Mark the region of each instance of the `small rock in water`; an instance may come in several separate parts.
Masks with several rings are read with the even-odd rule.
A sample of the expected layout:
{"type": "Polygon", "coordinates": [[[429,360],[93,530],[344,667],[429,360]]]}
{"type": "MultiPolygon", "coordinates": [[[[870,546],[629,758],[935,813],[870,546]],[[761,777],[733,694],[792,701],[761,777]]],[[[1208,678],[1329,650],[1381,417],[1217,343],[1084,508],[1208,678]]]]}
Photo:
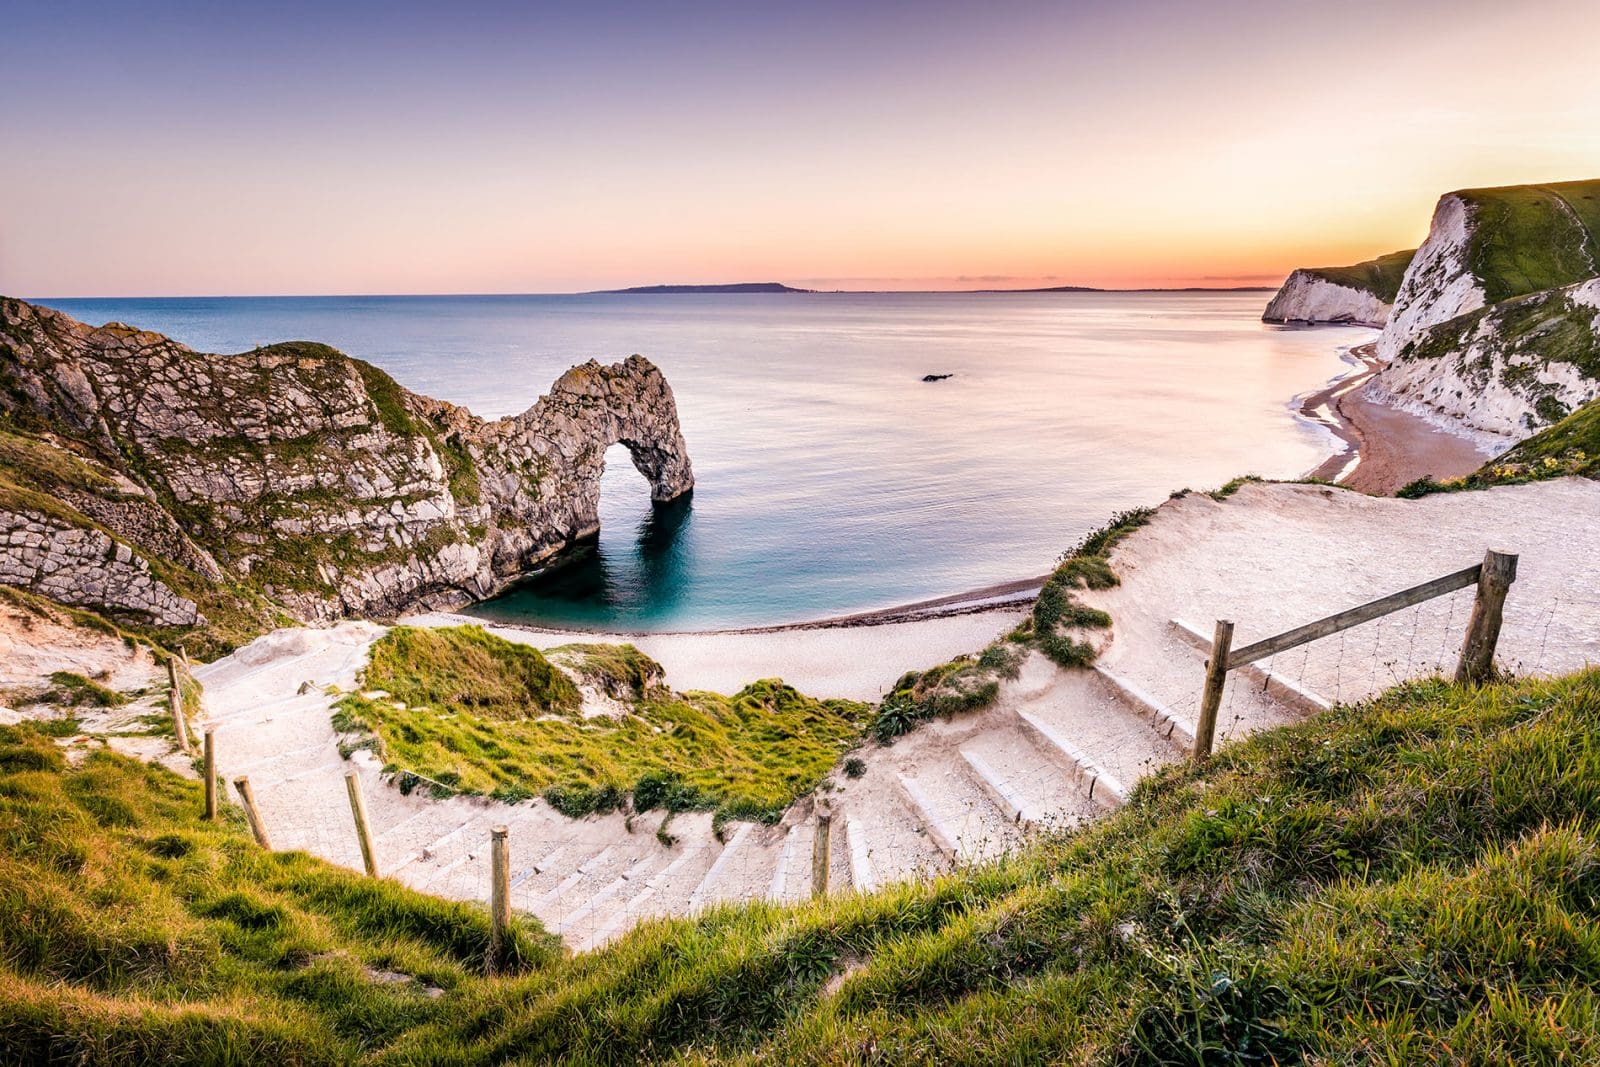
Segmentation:
{"type": "Polygon", "coordinates": [[[935,382],[951,378],[953,375],[949,373],[939,374],[930,373],[923,376],[922,382],[935,382]]]}

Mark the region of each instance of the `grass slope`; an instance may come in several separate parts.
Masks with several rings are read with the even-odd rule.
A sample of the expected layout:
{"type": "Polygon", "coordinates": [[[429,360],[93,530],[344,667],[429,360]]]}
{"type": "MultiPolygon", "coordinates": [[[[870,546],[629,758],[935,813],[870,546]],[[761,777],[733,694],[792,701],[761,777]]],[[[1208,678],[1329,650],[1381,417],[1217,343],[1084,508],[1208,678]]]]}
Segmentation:
{"type": "Polygon", "coordinates": [[[707,692],[677,694],[649,680],[661,677],[660,667],[631,647],[571,646],[550,651],[579,675],[631,706],[625,715],[584,717],[574,683],[537,650],[468,626],[442,629],[393,628],[374,646],[363,684],[389,697],[344,697],[336,725],[346,731],[371,730],[391,771],[416,774],[456,790],[489,794],[511,802],[540,794],[570,816],[613,809],[630,800],[635,810],[717,809],[724,817],[772,819],[799,796],[815,788],[843,752],[860,742],[871,715],[868,705],[839,700],[817,701],[774,679],[756,682],[731,697],[707,692]]]}
{"type": "Polygon", "coordinates": [[[1484,285],[1488,303],[1581,281],[1600,273],[1600,179],[1560,183],[1466,190],[1458,194],[1473,206],[1478,223],[1469,249],[1470,265],[1484,285]]]}
{"type": "Polygon", "coordinates": [[[345,875],[297,856],[260,856],[234,826],[200,826],[196,787],[108,756],[67,771],[49,742],[27,730],[0,730],[0,1058],[114,1063],[120,1058],[456,1064],[659,1061],[781,1063],[1586,1063],[1600,1055],[1600,671],[1555,680],[1508,682],[1473,691],[1425,681],[1223,749],[1204,772],[1173,767],[1139,787],[1128,807],[1090,830],[1042,841],[1018,860],[936,880],[786,909],[770,905],[718,908],[698,920],[654,921],[598,954],[554,960],[530,939],[531,973],[499,980],[476,975],[483,929],[479,913],[345,875]],[[419,978],[447,990],[436,1000],[419,993],[419,978]],[[373,978],[368,967],[402,974],[392,985],[373,978]]]}
{"type": "Polygon", "coordinates": [[[1307,268],[1306,272],[1335,284],[1372,293],[1388,304],[1393,304],[1407,268],[1415,255],[1416,249],[1392,252],[1351,266],[1307,268]]]}
{"type": "MultiPolygon", "coordinates": [[[[253,845],[235,808],[219,825],[204,822],[199,784],[106,752],[95,752],[74,770],[46,734],[28,725],[0,728],[0,1063],[346,1063],[451,1010],[457,994],[479,987],[489,935],[484,911],[366,879],[299,854],[266,854],[253,845]]],[[[534,967],[556,958],[556,944],[528,921],[512,946],[511,963],[534,967]]]]}
{"type": "Polygon", "coordinates": [[[1571,466],[1570,472],[1600,478],[1600,401],[1592,401],[1554,425],[1523,441],[1497,459],[1496,463],[1543,464],[1551,460],[1571,466]]]}

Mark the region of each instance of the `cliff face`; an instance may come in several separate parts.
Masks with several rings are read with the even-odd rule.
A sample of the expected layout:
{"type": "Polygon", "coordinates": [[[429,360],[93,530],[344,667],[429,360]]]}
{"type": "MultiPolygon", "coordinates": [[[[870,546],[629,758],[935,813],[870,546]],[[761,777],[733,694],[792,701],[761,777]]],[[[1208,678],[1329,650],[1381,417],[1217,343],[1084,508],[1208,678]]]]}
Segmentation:
{"type": "Polygon", "coordinates": [[[1299,269],[1293,272],[1268,306],[1262,320],[1271,323],[1332,324],[1347,324],[1380,327],[1387,321],[1392,306],[1370,292],[1330,281],[1311,270],[1299,269]]]}
{"type": "Polygon", "coordinates": [[[1377,381],[1396,400],[1446,416],[1465,429],[1510,441],[1556,422],[1600,395],[1600,278],[1547,290],[1491,305],[1441,322],[1406,341],[1377,381]]]}
{"type": "Polygon", "coordinates": [[[1330,324],[1360,325],[1381,328],[1387,321],[1403,275],[1415,252],[1406,250],[1345,267],[1302,268],[1294,271],[1269,304],[1262,320],[1271,323],[1330,324]]]}
{"type": "Polygon", "coordinates": [[[1451,192],[1438,202],[1428,237],[1407,270],[1391,316],[1378,343],[1378,355],[1390,363],[1377,382],[1392,395],[1476,431],[1513,439],[1557,420],[1595,395],[1600,372],[1594,356],[1597,328],[1593,279],[1600,270],[1600,181],[1451,192]]]}
{"type": "Polygon", "coordinates": [[[1385,360],[1393,359],[1405,342],[1438,323],[1486,305],[1483,283],[1471,269],[1468,238],[1475,226],[1475,208],[1458,194],[1447,194],[1437,203],[1428,238],[1418,250],[1402,282],[1396,298],[1396,308],[1379,340],[1378,355],[1385,360]]]}
{"type": "MultiPolygon", "coordinates": [[[[376,368],[317,344],[290,342],[235,355],[202,355],[155,333],[112,324],[96,329],[49,309],[5,299],[0,302],[0,410],[6,414],[9,446],[26,454],[26,462],[7,464],[0,504],[15,503],[16,517],[0,510],[0,540],[7,522],[51,523],[96,532],[131,562],[158,560],[162,588],[222,580],[311,620],[460,603],[489,595],[540,560],[598,528],[597,503],[605,450],[617,442],[627,446],[659,502],[690,492],[694,481],[670,388],[657,368],[638,355],[608,367],[592,362],[568,371],[527,413],[489,423],[456,406],[410,393],[376,368]]],[[[157,625],[182,625],[183,607],[148,610],[101,600],[111,610],[143,611],[157,625]]]]}

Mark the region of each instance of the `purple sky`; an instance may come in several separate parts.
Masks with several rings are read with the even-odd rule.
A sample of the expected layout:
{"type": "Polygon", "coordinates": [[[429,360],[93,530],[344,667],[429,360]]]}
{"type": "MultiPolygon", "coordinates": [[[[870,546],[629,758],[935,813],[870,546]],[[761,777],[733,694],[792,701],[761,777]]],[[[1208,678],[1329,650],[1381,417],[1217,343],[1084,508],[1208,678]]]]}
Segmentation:
{"type": "Polygon", "coordinates": [[[1416,243],[1438,193],[1462,186],[1600,176],[1600,99],[1593,0],[1354,2],[871,4],[80,4],[14,4],[0,40],[0,291],[28,296],[132,294],[557,291],[660,282],[779,280],[818,287],[913,288],[1076,283],[1110,285],[1267,283],[1299,262],[1341,262],[1416,243]]]}

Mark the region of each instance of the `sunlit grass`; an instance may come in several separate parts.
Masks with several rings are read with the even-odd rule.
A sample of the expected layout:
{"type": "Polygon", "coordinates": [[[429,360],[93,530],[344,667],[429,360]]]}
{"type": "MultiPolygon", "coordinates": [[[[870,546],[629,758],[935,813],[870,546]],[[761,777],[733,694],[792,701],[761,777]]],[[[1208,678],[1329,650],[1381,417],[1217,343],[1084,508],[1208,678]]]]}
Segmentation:
{"type": "Polygon", "coordinates": [[[526,933],[527,974],[496,980],[480,975],[486,927],[480,910],[418,896],[299,856],[262,855],[235,823],[204,825],[196,786],[109,755],[67,770],[53,742],[29,728],[0,728],[0,1060],[441,1063],[700,1061],[770,1063],[1588,1063],[1600,1050],[1600,671],[1555,680],[1506,682],[1473,692],[1431,680],[1221,749],[1203,771],[1174,766],[1139,786],[1122,812],[1080,833],[1041,839],[1019,858],[925,882],[786,908],[767,904],[720,907],[695,920],[652,921],[601,952],[560,960],[526,933]]]}

